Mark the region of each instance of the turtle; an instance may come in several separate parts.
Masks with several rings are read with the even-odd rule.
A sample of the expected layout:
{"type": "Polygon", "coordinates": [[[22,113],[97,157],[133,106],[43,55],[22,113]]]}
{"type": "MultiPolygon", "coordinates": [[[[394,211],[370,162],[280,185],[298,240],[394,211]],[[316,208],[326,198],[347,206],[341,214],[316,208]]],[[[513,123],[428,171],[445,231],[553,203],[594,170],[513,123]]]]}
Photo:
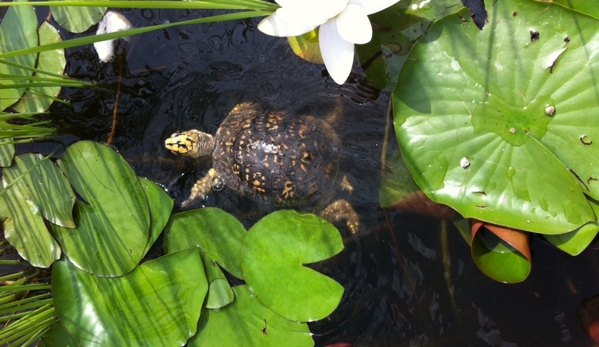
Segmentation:
{"type": "Polygon", "coordinates": [[[285,111],[275,111],[258,102],[243,102],[235,106],[222,122],[214,135],[194,129],[175,133],[165,140],[165,147],[173,153],[195,158],[211,156],[212,166],[204,177],[200,178],[194,185],[189,197],[180,205],[184,208],[194,201],[200,199],[205,199],[208,192],[222,190],[225,186],[243,196],[278,206],[298,209],[316,213],[332,223],[345,221],[350,231],[355,233],[359,227],[359,218],[352,206],[344,199],[334,199],[338,187],[347,187],[345,178],[340,177],[338,170],[340,159],[340,140],[331,125],[325,120],[308,115],[301,115],[285,111]]]}

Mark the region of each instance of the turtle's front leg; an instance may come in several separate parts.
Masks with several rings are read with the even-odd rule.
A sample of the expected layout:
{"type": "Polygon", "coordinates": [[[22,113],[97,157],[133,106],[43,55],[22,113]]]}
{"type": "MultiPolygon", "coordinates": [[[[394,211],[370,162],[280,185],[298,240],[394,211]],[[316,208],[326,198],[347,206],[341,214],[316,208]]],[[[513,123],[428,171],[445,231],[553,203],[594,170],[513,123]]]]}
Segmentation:
{"type": "Polygon", "coordinates": [[[186,200],[182,202],[181,206],[185,208],[191,203],[199,199],[205,200],[208,193],[213,189],[218,190],[222,189],[222,183],[218,175],[214,169],[210,169],[206,175],[202,178],[195,182],[190,195],[186,200]]]}
{"type": "Polygon", "coordinates": [[[355,234],[359,229],[360,222],[358,215],[352,206],[347,201],[343,199],[339,199],[331,203],[318,214],[323,218],[332,223],[334,223],[342,221],[346,221],[348,227],[351,232],[355,234]]]}

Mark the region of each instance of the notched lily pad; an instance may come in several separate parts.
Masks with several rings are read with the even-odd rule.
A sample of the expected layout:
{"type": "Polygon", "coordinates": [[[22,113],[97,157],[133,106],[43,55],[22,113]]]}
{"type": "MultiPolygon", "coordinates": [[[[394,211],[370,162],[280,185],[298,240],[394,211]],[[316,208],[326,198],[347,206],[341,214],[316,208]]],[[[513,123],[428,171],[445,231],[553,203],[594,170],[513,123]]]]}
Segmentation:
{"type": "Polygon", "coordinates": [[[427,37],[416,44],[401,71],[393,98],[397,138],[407,165],[418,186],[434,201],[454,207],[461,215],[522,230],[553,235],[569,232],[597,219],[585,195],[599,198],[599,178],[596,173],[599,155],[599,127],[595,117],[599,112],[599,76],[595,72],[599,66],[599,46],[593,43],[599,39],[599,22],[592,17],[578,16],[574,22],[570,10],[554,5],[514,0],[498,2],[486,1],[490,16],[488,25],[481,31],[471,22],[464,22],[457,16],[451,15],[434,24],[427,37]],[[531,38],[530,30],[540,33],[531,38]]]}
{"type": "Polygon", "coordinates": [[[100,276],[120,276],[129,272],[139,263],[143,256],[149,241],[150,227],[150,213],[145,192],[130,166],[121,156],[108,146],[89,141],[81,141],[72,145],[67,149],[58,163],[76,191],[83,200],[75,203],[74,213],[78,228],[70,229],[53,226],[53,231],[67,257],[75,264],[82,269],[100,276]]]}
{"type": "Polygon", "coordinates": [[[269,214],[257,222],[248,232],[242,248],[242,267],[244,278],[255,293],[259,301],[282,316],[295,321],[305,322],[322,319],[330,314],[338,305],[344,290],[339,283],[303,265],[325,260],[340,252],[344,248],[341,236],[334,226],[322,218],[309,214],[301,214],[287,209],[269,214]]]}

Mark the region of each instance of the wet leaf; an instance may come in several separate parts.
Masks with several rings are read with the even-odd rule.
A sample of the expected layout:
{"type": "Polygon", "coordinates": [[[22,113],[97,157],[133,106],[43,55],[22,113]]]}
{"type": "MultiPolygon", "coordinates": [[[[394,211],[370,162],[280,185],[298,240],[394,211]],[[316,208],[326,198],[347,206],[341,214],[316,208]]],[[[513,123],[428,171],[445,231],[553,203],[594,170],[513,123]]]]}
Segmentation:
{"type": "Polygon", "coordinates": [[[591,3],[587,0],[549,0],[551,1],[543,0],[536,0],[542,2],[552,2],[557,3],[565,7],[573,9],[582,13],[587,14],[596,18],[599,19],[599,6],[595,3],[591,3]]]}
{"type": "MultiPolygon", "coordinates": [[[[0,22],[0,54],[28,48],[37,46],[38,42],[37,27],[37,20],[34,8],[31,6],[15,6],[7,9],[6,13],[0,22]]],[[[0,80],[5,89],[2,89],[2,97],[0,97],[0,111],[17,102],[24,92],[24,88],[9,88],[12,86],[23,82],[12,78],[9,75],[24,76],[31,76],[31,71],[12,66],[7,65],[0,62],[0,76],[0,80]]],[[[37,54],[27,54],[5,59],[7,61],[27,67],[33,68],[35,65],[37,54]]],[[[21,2],[26,0],[16,0],[14,1],[21,2]]]]}
{"type": "Polygon", "coordinates": [[[80,347],[63,325],[59,320],[50,326],[49,330],[45,333],[41,339],[39,346],[44,347],[80,347]]]}
{"type": "Polygon", "coordinates": [[[484,223],[473,219],[472,224],[472,241],[471,248],[473,260],[480,270],[489,277],[497,281],[505,283],[518,283],[524,281],[530,273],[531,269],[531,255],[528,238],[528,233],[499,226],[484,223]]]}
{"type": "Polygon", "coordinates": [[[442,219],[452,219],[456,214],[454,210],[447,206],[435,203],[428,198],[417,186],[413,180],[403,160],[399,151],[396,151],[385,164],[385,170],[379,190],[379,199],[381,207],[401,210],[442,219]]]}
{"type": "Polygon", "coordinates": [[[322,319],[330,314],[338,305],[344,290],[339,283],[303,265],[324,260],[333,256],[343,250],[343,243],[340,234],[334,226],[322,218],[309,214],[302,214],[288,210],[282,210],[267,215],[257,222],[248,232],[242,248],[242,267],[244,278],[263,304],[282,316],[295,321],[305,322],[322,319]]]}
{"type": "Polygon", "coordinates": [[[396,132],[406,163],[419,187],[434,201],[454,207],[461,215],[523,230],[548,234],[559,234],[573,230],[596,219],[585,195],[599,198],[599,182],[596,171],[599,146],[592,144],[593,139],[599,139],[599,130],[594,119],[599,110],[598,76],[594,72],[599,65],[599,46],[593,44],[599,37],[599,24],[594,18],[580,16],[572,20],[573,13],[559,6],[535,3],[528,1],[506,0],[494,3],[487,1],[487,8],[492,8],[488,26],[481,32],[472,22],[464,22],[457,16],[451,15],[436,23],[425,38],[415,45],[401,71],[393,98],[396,132]],[[531,28],[539,32],[539,38],[531,41],[531,28]],[[541,21],[537,18],[552,18],[541,21]]]}
{"type": "Polygon", "coordinates": [[[150,215],[150,233],[149,240],[143,253],[145,255],[160,235],[169,219],[174,203],[174,202],[162,187],[148,179],[139,177],[139,180],[147,198],[150,215]]]}
{"type": "Polygon", "coordinates": [[[150,217],[146,195],[138,179],[128,163],[121,156],[108,146],[89,141],[81,141],[72,145],[67,149],[58,163],[76,191],[84,201],[76,201],[74,211],[77,228],[69,229],[53,226],[54,233],[64,252],[71,261],[82,269],[100,276],[118,276],[128,273],[137,265],[143,256],[149,239],[150,217]]]}
{"type": "Polygon", "coordinates": [[[82,33],[100,21],[107,8],[105,7],[89,7],[81,6],[83,7],[71,6],[51,6],[51,13],[53,18],[64,28],[73,33],[82,33]]]}
{"type": "Polygon", "coordinates": [[[240,250],[246,231],[242,224],[233,216],[217,208],[201,208],[175,214],[171,217],[165,231],[165,252],[173,252],[191,247],[198,247],[204,258],[209,258],[215,261],[227,271],[238,278],[242,278],[240,266],[240,250]]]}
{"type": "Polygon", "coordinates": [[[190,336],[195,335],[202,305],[208,287],[199,254],[196,249],[189,249],[146,262],[125,276],[116,278],[102,278],[80,270],[65,258],[55,264],[52,275],[52,293],[56,310],[63,325],[80,346],[183,346],[190,336]]]}
{"type": "Polygon", "coordinates": [[[261,304],[246,286],[237,286],[233,288],[235,295],[235,302],[220,310],[205,310],[200,318],[198,334],[190,339],[188,346],[192,347],[207,346],[248,346],[277,347],[281,346],[294,347],[313,346],[314,344],[307,324],[290,321],[278,315],[261,304]]]}
{"type": "MultiPolygon", "coordinates": [[[[594,222],[585,224],[579,228],[567,233],[556,235],[544,235],[544,238],[549,242],[558,248],[567,253],[574,256],[581,254],[593,240],[599,232],[599,223],[595,220],[594,222]]],[[[596,215],[599,215],[599,205],[594,200],[588,200],[591,206],[596,215]]]]}
{"type": "MultiPolygon", "coordinates": [[[[13,108],[19,112],[41,113],[47,110],[61,90],[57,85],[53,87],[31,87],[13,108]]],[[[58,50],[39,52],[37,69],[56,74],[63,74],[66,63],[65,54],[63,48],[58,50]]],[[[38,30],[40,45],[53,43],[62,41],[58,30],[46,21],[43,21],[38,30]]],[[[38,77],[48,77],[45,75],[37,74],[38,77]]]]}
{"type": "Polygon", "coordinates": [[[71,215],[75,197],[70,185],[60,170],[50,161],[37,154],[23,154],[16,157],[14,165],[4,169],[2,181],[4,189],[0,199],[0,214],[4,219],[4,229],[6,238],[18,251],[21,256],[35,266],[47,268],[56,260],[60,258],[61,252],[60,247],[45,225],[43,217],[51,222],[72,228],[76,225],[71,215]]]}

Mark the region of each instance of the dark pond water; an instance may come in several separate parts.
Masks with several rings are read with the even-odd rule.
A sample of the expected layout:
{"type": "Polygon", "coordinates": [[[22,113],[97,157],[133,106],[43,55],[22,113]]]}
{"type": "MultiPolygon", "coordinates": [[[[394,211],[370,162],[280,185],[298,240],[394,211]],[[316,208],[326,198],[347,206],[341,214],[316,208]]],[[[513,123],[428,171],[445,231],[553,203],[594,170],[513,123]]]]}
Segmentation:
{"type": "MultiPolygon", "coordinates": [[[[69,75],[99,82],[102,88],[95,90],[65,90],[64,98],[71,101],[71,106],[54,106],[51,119],[60,130],[60,136],[54,142],[19,147],[20,151],[51,152],[57,146],[62,149],[78,139],[108,141],[124,155],[138,173],[164,185],[177,202],[183,201],[194,180],[205,173],[210,166],[208,161],[192,161],[172,155],[163,148],[163,140],[175,131],[196,128],[213,133],[232,107],[242,101],[262,101],[278,108],[324,116],[324,110],[340,103],[345,111],[334,126],[343,141],[343,169],[354,188],[353,193],[339,192],[354,205],[360,215],[363,231],[354,237],[341,227],[346,240],[346,249],[334,259],[314,267],[340,282],[347,289],[340,307],[326,320],[310,324],[318,347],[344,342],[359,346],[592,346],[592,341],[584,334],[575,314],[583,300],[599,294],[599,269],[595,243],[580,257],[573,258],[551,248],[537,238],[533,238],[534,262],[532,274],[526,282],[516,285],[500,285],[481,274],[470,259],[469,249],[450,223],[445,230],[441,221],[398,211],[387,211],[378,207],[378,186],[380,181],[389,95],[369,86],[357,65],[345,86],[338,86],[328,76],[323,67],[304,62],[293,54],[284,39],[265,37],[256,28],[256,19],[171,29],[139,36],[120,44],[118,56],[112,64],[98,63],[91,48],[69,51],[69,75]],[[112,133],[114,113],[117,125],[112,133]]],[[[264,215],[252,202],[225,191],[208,196],[205,206],[218,206],[237,215],[248,225],[264,215]]],[[[136,27],[199,17],[198,11],[124,11],[136,27]]],[[[397,150],[392,133],[389,151],[397,150]]]]}

